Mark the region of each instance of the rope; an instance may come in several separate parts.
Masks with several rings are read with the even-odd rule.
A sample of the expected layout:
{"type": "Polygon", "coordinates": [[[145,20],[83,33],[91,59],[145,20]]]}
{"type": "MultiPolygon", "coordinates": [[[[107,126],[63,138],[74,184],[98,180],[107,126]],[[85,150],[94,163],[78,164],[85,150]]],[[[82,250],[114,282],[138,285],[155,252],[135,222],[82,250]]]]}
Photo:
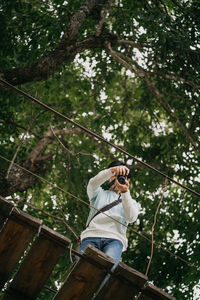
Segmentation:
{"type": "Polygon", "coordinates": [[[0,77],[0,82],[1,82],[6,86],[12,89],[18,93],[29,99],[34,102],[58,116],[84,131],[90,135],[102,141],[112,147],[118,150],[122,153],[132,158],[139,163],[151,170],[155,172],[161,176],[165,178],[184,189],[192,193],[200,198],[200,194],[194,190],[190,188],[183,185],[167,175],[161,172],[150,165],[140,160],[120,147],[108,141],[101,136],[85,127],[74,121],[47,105],[35,98],[21,90],[17,88],[1,78],[0,77]]]}
{"type": "Polygon", "coordinates": [[[161,193],[162,194],[161,198],[158,204],[154,217],[154,221],[152,227],[152,236],[151,253],[150,258],[148,264],[145,275],[147,276],[153,256],[154,244],[154,229],[156,224],[156,220],[159,209],[163,199],[166,186],[167,180],[166,178],[165,181],[160,193],[159,192],[159,197],[161,193]]]}
{"type": "Polygon", "coordinates": [[[73,244],[74,243],[71,243],[69,248],[70,254],[70,260],[73,265],[72,253],[73,245],[73,244]]]}
{"type": "MultiPolygon", "coordinates": [[[[16,163],[12,163],[16,166],[28,173],[34,176],[50,185],[59,190],[70,196],[91,208],[96,209],[94,210],[99,211],[106,216],[116,222],[128,228],[128,226],[119,221],[105,213],[83,200],[78,197],[67,191],[55,184],[32,172],[16,163]]],[[[175,254],[169,250],[165,248],[161,245],[153,241],[153,244],[153,245],[162,250],[166,252],[177,259],[197,269],[198,270],[200,270],[200,267],[198,267],[192,263],[191,263],[183,258],[175,254]]],[[[144,235],[129,227],[129,230],[135,233],[137,236],[141,237],[150,243],[152,243],[152,240],[147,237],[144,235]]],[[[10,160],[0,155],[0,158],[8,162],[12,162],[10,160]]]]}

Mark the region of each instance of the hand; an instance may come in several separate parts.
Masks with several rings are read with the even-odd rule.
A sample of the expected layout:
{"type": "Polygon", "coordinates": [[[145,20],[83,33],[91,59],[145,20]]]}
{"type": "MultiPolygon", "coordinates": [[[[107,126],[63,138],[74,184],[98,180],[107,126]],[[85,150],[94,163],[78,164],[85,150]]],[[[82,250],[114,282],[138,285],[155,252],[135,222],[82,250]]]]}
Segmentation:
{"type": "Polygon", "coordinates": [[[120,165],[122,166],[111,167],[110,169],[112,173],[115,173],[115,176],[122,175],[124,176],[129,174],[129,170],[126,166],[120,165]]]}

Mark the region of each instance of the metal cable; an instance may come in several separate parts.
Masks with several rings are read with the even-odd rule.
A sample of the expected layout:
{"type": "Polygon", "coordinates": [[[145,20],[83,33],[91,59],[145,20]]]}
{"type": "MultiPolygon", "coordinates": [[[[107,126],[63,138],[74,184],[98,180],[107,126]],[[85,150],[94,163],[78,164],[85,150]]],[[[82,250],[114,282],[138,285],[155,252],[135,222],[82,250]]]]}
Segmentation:
{"type": "Polygon", "coordinates": [[[108,141],[101,136],[85,127],[76,122],[59,112],[35,98],[23,91],[17,88],[1,78],[0,77],[0,82],[6,86],[10,88],[27,98],[43,107],[48,110],[57,115],[66,121],[67,121],[72,124],[81,129],[90,135],[91,135],[112,147],[118,150],[124,154],[132,158],[139,163],[163,177],[184,189],[192,193],[198,197],[200,198],[200,194],[194,190],[190,188],[183,185],[172,178],[156,169],[150,165],[140,160],[122,148],[108,141]]]}

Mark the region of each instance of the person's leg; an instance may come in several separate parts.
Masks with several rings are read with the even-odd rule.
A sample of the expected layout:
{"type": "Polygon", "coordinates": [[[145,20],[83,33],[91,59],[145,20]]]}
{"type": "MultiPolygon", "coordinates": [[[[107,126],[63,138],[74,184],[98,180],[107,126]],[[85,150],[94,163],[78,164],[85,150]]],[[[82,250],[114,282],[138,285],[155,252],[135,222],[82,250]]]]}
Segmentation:
{"type": "Polygon", "coordinates": [[[115,260],[115,264],[116,266],[119,262],[121,257],[123,246],[122,242],[116,239],[104,239],[102,243],[101,244],[101,251],[102,251],[107,255],[111,257],[111,258],[115,260]]]}
{"type": "MultiPolygon", "coordinates": [[[[115,261],[115,263],[111,269],[112,272],[115,269],[119,262],[121,257],[123,246],[122,242],[115,239],[103,238],[101,239],[100,250],[110,257],[115,261]]],[[[103,281],[101,283],[96,293],[96,296],[102,288],[110,277],[110,274],[107,274],[103,281]]]]}
{"type": "Polygon", "coordinates": [[[123,246],[121,242],[122,241],[116,240],[118,239],[102,238],[90,237],[82,240],[80,244],[80,248],[79,252],[82,253],[87,248],[88,244],[89,244],[100,250],[110,257],[115,260],[115,264],[118,264],[120,260],[123,246]]]}

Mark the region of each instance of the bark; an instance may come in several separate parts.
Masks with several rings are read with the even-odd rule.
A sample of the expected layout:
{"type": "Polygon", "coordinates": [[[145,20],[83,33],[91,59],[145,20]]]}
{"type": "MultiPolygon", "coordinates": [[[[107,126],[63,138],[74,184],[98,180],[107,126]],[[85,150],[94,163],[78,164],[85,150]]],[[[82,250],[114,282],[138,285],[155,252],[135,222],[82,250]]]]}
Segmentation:
{"type": "Polygon", "coordinates": [[[63,49],[58,48],[50,53],[50,54],[31,66],[26,67],[22,67],[6,70],[0,74],[3,79],[10,83],[14,85],[21,84],[33,81],[38,81],[45,80],[63,63],[67,62],[72,59],[74,59],[75,55],[84,51],[88,49],[103,48],[105,40],[107,40],[114,44],[116,43],[117,39],[115,35],[105,33],[98,37],[92,36],[85,39],[81,41],[75,42],[63,49]]]}
{"type": "MultiPolygon", "coordinates": [[[[5,197],[13,194],[17,192],[22,192],[33,186],[37,182],[38,178],[23,170],[14,164],[10,170],[8,179],[6,179],[7,170],[0,170],[0,195],[5,197]]],[[[44,173],[45,169],[42,165],[38,164],[39,165],[35,165],[35,173],[40,173],[38,174],[44,173]]]]}

